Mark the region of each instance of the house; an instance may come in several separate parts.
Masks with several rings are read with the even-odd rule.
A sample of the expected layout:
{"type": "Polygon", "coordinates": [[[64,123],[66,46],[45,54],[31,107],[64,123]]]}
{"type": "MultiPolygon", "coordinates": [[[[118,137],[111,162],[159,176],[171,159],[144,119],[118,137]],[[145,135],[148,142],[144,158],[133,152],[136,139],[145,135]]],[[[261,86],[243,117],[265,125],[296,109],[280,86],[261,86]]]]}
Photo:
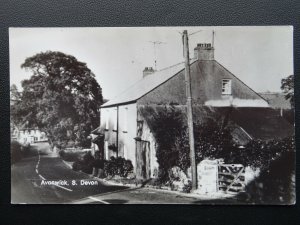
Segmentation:
{"type": "Polygon", "coordinates": [[[11,124],[12,129],[11,130],[11,140],[13,140],[17,141],[22,144],[32,144],[32,143],[48,141],[47,137],[45,133],[36,128],[22,128],[20,129],[15,126],[12,126],[11,124]]]}
{"type": "MultiPolygon", "coordinates": [[[[102,105],[101,110],[101,126],[93,132],[97,136],[98,144],[101,148],[103,158],[108,159],[112,156],[121,156],[132,161],[136,177],[142,179],[146,179],[157,176],[158,166],[156,155],[155,140],[147,124],[147,119],[141,115],[140,109],[150,105],[154,106],[175,105],[184,109],[186,104],[185,81],[185,76],[184,63],[180,63],[164,69],[156,71],[149,67],[144,70],[143,78],[121,94],[102,105]]],[[[192,98],[194,106],[199,110],[194,112],[196,119],[202,119],[206,115],[212,115],[212,113],[225,114],[235,127],[233,134],[234,138],[242,145],[255,138],[267,139],[276,138],[282,138],[293,133],[293,129],[291,125],[278,115],[269,105],[266,99],[249,87],[222,65],[214,59],[214,48],[208,43],[203,44],[198,44],[194,50],[194,59],[192,59],[190,65],[192,98]]]]}

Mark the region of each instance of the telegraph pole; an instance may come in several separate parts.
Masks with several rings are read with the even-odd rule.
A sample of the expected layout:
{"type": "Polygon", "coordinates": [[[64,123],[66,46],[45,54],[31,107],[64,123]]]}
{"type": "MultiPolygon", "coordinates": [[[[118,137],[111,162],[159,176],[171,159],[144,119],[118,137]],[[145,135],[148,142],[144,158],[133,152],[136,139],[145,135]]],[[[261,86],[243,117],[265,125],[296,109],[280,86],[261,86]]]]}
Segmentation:
{"type": "Polygon", "coordinates": [[[192,190],[198,189],[197,188],[197,171],[196,164],[195,149],[194,138],[193,123],[192,102],[191,87],[190,66],[189,53],[188,34],[187,30],[184,30],[183,35],[183,44],[185,63],[185,84],[186,88],[187,106],[187,112],[188,126],[189,136],[190,156],[191,165],[192,183],[192,190]]]}

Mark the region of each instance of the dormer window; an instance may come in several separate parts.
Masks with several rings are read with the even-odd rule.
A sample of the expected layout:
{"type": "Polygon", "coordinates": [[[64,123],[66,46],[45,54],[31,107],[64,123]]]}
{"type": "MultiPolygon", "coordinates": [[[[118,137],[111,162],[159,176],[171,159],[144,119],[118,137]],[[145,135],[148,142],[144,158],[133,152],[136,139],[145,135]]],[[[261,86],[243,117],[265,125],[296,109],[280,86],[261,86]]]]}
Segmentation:
{"type": "Polygon", "coordinates": [[[223,79],[222,82],[222,94],[225,95],[230,95],[232,94],[231,79],[223,79]]]}

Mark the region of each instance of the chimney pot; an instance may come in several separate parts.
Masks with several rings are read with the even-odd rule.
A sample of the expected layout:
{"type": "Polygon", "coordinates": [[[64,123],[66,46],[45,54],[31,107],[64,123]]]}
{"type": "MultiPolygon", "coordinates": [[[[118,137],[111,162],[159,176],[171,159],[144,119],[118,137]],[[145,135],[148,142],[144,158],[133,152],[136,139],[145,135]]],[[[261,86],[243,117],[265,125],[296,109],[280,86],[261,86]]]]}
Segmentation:
{"type": "Polygon", "coordinates": [[[145,69],[143,71],[143,78],[155,72],[156,71],[152,68],[154,67],[145,67],[145,69]]]}
{"type": "Polygon", "coordinates": [[[214,49],[211,44],[212,43],[198,43],[196,47],[194,49],[194,57],[199,60],[214,60],[214,49]]]}

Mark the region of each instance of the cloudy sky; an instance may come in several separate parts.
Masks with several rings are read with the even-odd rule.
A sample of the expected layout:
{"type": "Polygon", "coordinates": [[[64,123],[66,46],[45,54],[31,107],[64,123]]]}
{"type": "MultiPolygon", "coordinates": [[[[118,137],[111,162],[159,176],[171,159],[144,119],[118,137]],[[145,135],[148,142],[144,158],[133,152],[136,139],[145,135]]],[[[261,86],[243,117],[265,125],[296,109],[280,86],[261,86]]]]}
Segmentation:
{"type": "Polygon", "coordinates": [[[189,37],[190,45],[190,53],[193,57],[193,49],[197,43],[210,43],[212,39],[212,30],[215,30],[215,59],[257,92],[270,91],[280,91],[280,83],[281,79],[293,73],[293,58],[292,27],[281,26],[279,27],[163,27],[138,28],[9,28],[10,56],[10,78],[11,84],[15,84],[21,89],[21,80],[29,78],[31,74],[20,67],[26,58],[47,50],[60,51],[74,56],[80,61],[85,62],[94,73],[98,82],[102,88],[104,97],[110,99],[130,86],[142,77],[142,70],[147,66],[154,66],[154,57],[157,61],[157,70],[184,61],[183,54],[181,32],[186,28],[190,34],[195,33],[189,37]],[[159,41],[164,43],[156,46],[156,55],[154,49],[153,41],[159,41]]]}

